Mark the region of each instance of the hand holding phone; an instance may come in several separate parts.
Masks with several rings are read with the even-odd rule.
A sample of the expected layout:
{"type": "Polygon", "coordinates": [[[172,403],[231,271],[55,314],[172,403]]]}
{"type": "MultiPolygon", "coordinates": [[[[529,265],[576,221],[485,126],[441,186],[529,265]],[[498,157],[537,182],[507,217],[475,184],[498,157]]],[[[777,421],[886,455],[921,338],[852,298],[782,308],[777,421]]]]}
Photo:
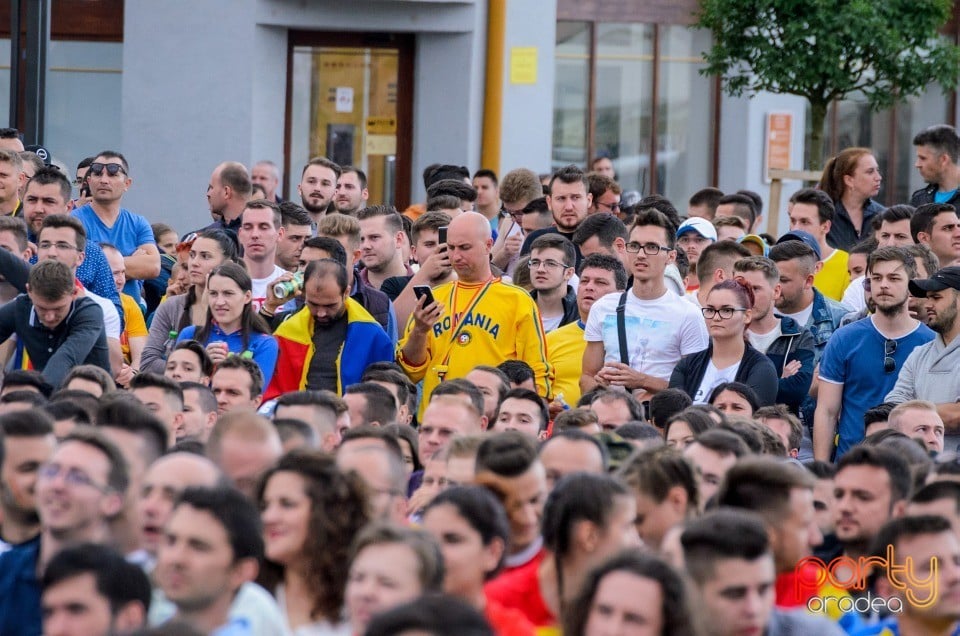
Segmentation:
{"type": "Polygon", "coordinates": [[[427,307],[435,302],[435,300],[432,294],[432,291],[430,287],[426,285],[418,285],[414,287],[414,292],[418,300],[426,296],[426,301],[424,302],[423,307],[427,307]]]}

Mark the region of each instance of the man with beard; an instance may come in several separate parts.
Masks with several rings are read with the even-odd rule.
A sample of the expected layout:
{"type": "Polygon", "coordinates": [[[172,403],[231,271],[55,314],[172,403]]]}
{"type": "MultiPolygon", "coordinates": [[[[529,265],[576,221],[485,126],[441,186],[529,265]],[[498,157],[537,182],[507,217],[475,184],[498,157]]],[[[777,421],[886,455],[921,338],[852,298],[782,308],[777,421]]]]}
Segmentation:
{"type": "Polygon", "coordinates": [[[913,349],[934,339],[934,332],[910,315],[907,306],[909,295],[907,282],[916,275],[916,260],[904,249],[884,246],[869,256],[867,270],[877,311],[873,316],[846,326],[838,330],[829,341],[820,364],[818,403],[814,418],[813,442],[815,459],[829,461],[835,449],[838,458],[863,438],[863,413],[869,408],[882,402],[884,397],[894,386],[899,371],[913,349]],[[834,437],[838,431],[840,440],[834,450],[834,437]]]}
{"type": "Polygon", "coordinates": [[[927,324],[937,335],[932,341],[915,349],[905,361],[894,386],[883,401],[899,403],[915,400],[925,400],[935,403],[946,428],[944,446],[945,450],[955,450],[960,442],[960,405],[957,401],[960,396],[960,374],[955,373],[960,366],[960,322],[958,316],[960,302],[960,266],[949,266],[938,271],[929,279],[910,280],[909,289],[913,296],[924,299],[924,312],[929,320],[927,324]]]}
{"type": "Polygon", "coordinates": [[[273,378],[262,400],[267,401],[283,393],[302,390],[329,390],[341,395],[345,387],[360,382],[365,368],[374,362],[394,360],[394,352],[390,337],[369,313],[356,301],[350,298],[346,267],[328,258],[309,262],[304,273],[304,307],[280,325],[274,334],[279,343],[280,354],[273,378]]]}
{"type": "Polygon", "coordinates": [[[314,225],[329,211],[336,195],[338,182],[341,175],[341,170],[340,166],[323,157],[318,157],[311,160],[304,168],[298,190],[301,196],[303,207],[310,215],[314,225]]]}
{"type": "MultiPolygon", "coordinates": [[[[554,227],[536,231],[527,235],[520,252],[521,255],[529,254],[534,240],[545,234],[558,233],[572,241],[576,231],[587,216],[593,201],[586,175],[574,164],[556,171],[550,182],[550,194],[546,197],[554,218],[554,227]]],[[[577,258],[576,266],[580,266],[582,257],[578,247],[576,254],[577,258]]]]}
{"type": "Polygon", "coordinates": [[[369,192],[367,186],[367,177],[363,170],[353,166],[343,166],[336,192],[335,205],[339,213],[348,215],[355,216],[359,210],[366,206],[369,198],[369,192]]]}

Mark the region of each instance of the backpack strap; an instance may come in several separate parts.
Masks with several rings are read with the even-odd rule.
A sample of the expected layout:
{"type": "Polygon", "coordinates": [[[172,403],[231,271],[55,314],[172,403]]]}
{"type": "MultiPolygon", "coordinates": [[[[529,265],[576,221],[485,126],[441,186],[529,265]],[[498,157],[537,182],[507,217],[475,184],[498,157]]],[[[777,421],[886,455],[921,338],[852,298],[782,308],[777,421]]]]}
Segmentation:
{"type": "Polygon", "coordinates": [[[627,343],[627,339],[625,321],[625,316],[627,297],[628,291],[624,291],[621,296],[616,310],[617,318],[617,325],[620,357],[620,361],[624,364],[629,365],[629,355],[627,343]]]}

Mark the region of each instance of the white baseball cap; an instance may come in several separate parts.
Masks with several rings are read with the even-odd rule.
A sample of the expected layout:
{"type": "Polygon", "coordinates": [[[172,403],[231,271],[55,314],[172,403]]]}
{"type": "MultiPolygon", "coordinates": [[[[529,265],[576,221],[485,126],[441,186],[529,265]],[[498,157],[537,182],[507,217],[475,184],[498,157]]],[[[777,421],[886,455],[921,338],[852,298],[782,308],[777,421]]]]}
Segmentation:
{"type": "Polygon", "coordinates": [[[703,237],[715,242],[718,238],[716,230],[711,222],[701,217],[690,217],[679,226],[676,235],[677,239],[687,232],[695,232],[699,234],[703,237]]]}

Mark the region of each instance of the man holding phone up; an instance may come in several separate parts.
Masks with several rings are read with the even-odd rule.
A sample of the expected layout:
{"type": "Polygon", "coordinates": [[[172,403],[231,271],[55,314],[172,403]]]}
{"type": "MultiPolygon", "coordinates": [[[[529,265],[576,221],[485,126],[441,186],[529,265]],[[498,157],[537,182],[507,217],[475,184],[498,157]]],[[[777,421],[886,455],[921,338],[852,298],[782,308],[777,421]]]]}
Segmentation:
{"type": "Polygon", "coordinates": [[[393,302],[398,325],[405,325],[413,311],[419,297],[415,295],[414,288],[418,286],[436,287],[442,284],[456,280],[456,275],[451,267],[445,245],[445,237],[441,238],[440,234],[446,230],[452,219],[446,212],[432,211],[423,214],[413,224],[411,230],[411,243],[412,255],[420,265],[416,274],[392,277],[384,281],[381,289],[393,302]]]}
{"type": "Polygon", "coordinates": [[[536,303],[524,290],[493,277],[490,264],[490,254],[493,243],[489,222],[482,214],[463,213],[449,224],[446,253],[459,280],[435,287],[432,291],[433,303],[428,295],[423,295],[416,304],[399,347],[398,362],[413,382],[424,380],[421,415],[434,388],[443,380],[465,377],[476,365],[497,365],[505,360],[518,359],[526,361],[534,370],[538,393],[548,399],[551,393],[552,369],[547,360],[544,335],[536,303]]]}

